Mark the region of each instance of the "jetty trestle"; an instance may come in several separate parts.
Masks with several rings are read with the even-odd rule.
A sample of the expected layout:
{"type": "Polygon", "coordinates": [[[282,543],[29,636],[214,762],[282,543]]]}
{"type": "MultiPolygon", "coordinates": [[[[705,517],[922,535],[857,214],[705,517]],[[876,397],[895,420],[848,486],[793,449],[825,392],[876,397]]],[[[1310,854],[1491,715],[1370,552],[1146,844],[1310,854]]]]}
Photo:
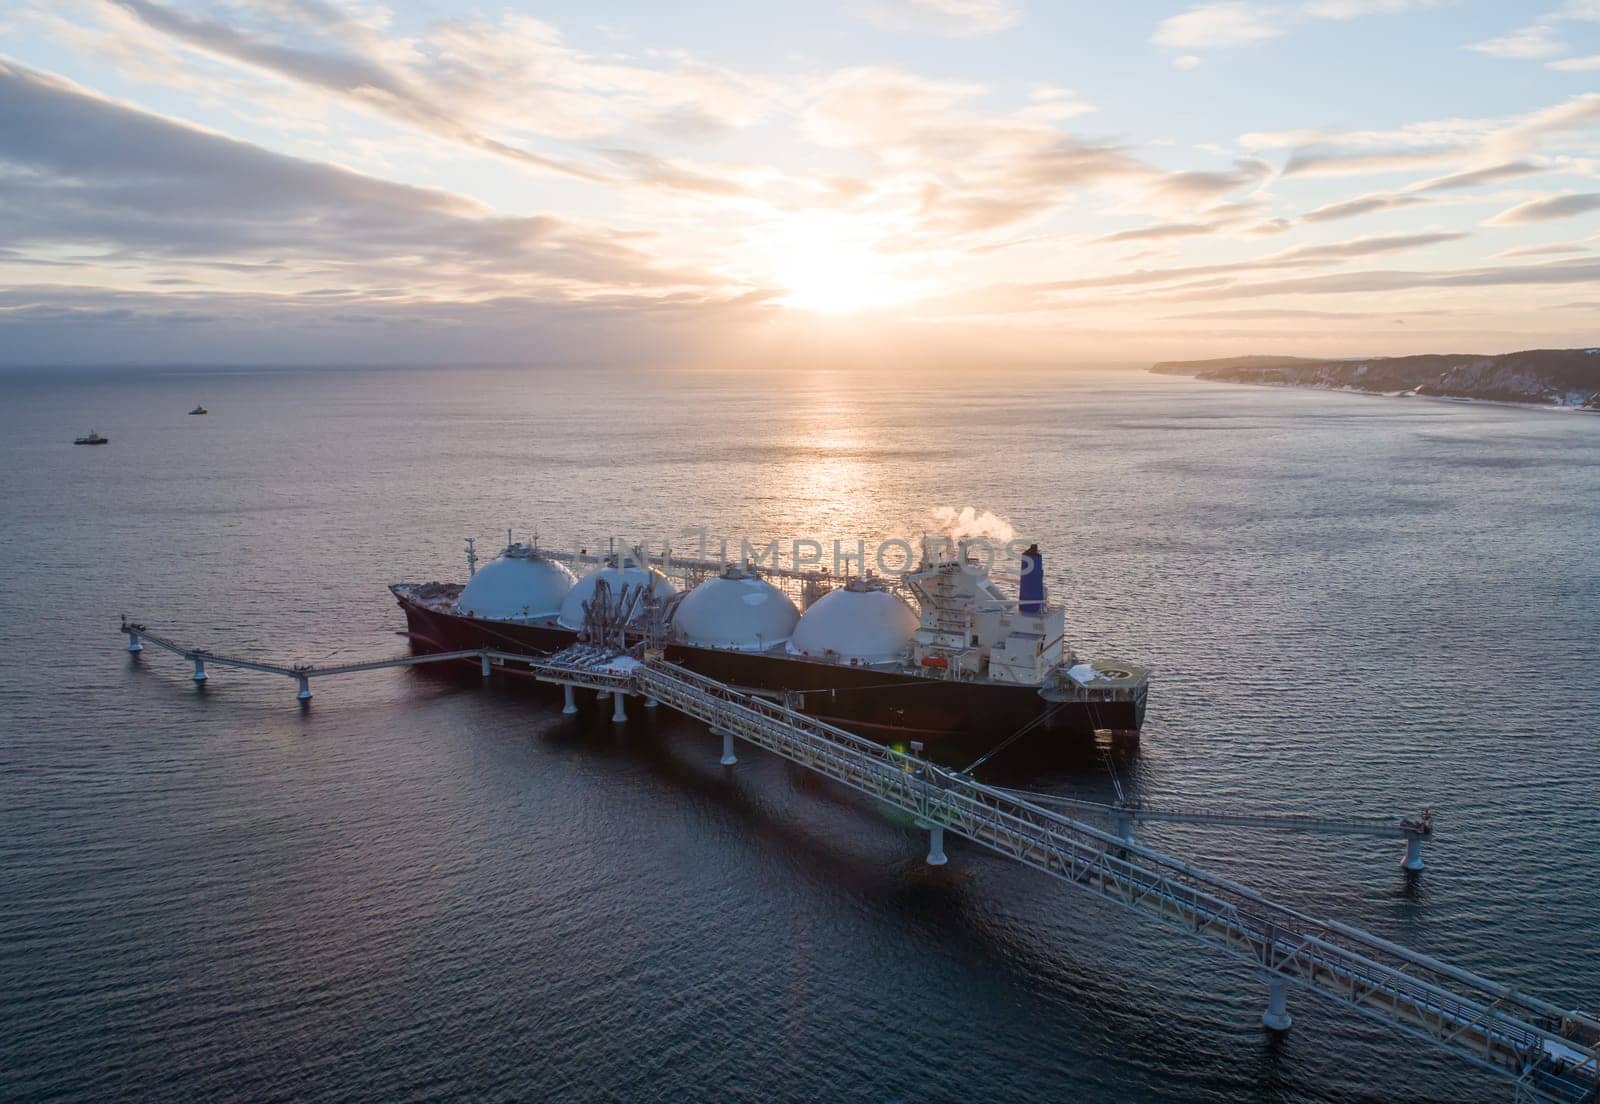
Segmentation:
{"type": "MultiPolygon", "coordinates": [[[[633,679],[627,671],[607,671],[603,664],[616,659],[615,653],[603,649],[571,648],[555,656],[542,658],[491,649],[474,649],[407,655],[343,664],[321,665],[272,663],[190,647],[151,632],[146,626],[124,620],[120,630],[129,636],[129,652],[141,652],[147,644],[177,655],[193,663],[193,679],[198,683],[210,680],[207,666],[233,668],[280,676],[295,681],[300,702],[312,699],[309,680],[386,669],[470,660],[479,662],[482,677],[489,678],[494,665],[523,669],[542,681],[567,684],[567,711],[576,712],[571,690],[576,686],[608,693],[633,689],[633,679]]],[[[619,694],[618,714],[622,712],[619,694]]]]}
{"type": "Polygon", "coordinates": [[[1335,921],[1307,916],[1226,878],[1079,820],[1032,797],[992,786],[656,658],[641,660],[571,650],[541,659],[489,650],[434,654],[332,668],[282,667],[186,649],[125,621],[123,631],[188,658],[299,678],[421,663],[489,657],[566,688],[569,704],[573,685],[613,691],[618,705],[627,693],[654,699],[724,734],[724,757],[732,758],[732,739],[744,740],[907,814],[929,832],[928,863],[943,859],[946,832],[1041,871],[1081,891],[1156,921],[1248,964],[1268,981],[1268,1004],[1262,1020],[1271,1029],[1288,1027],[1287,984],[1293,984],[1398,1029],[1404,1035],[1509,1078],[1526,1098],[1563,1104],[1600,1103],[1600,1022],[1335,921]]]}
{"type": "Polygon", "coordinates": [[[1236,826],[1275,831],[1365,835],[1406,840],[1406,854],[1400,865],[1409,873],[1424,870],[1420,844],[1434,833],[1432,809],[1425,809],[1415,816],[1394,818],[1324,815],[1297,813],[1276,813],[1210,808],[1201,810],[1172,806],[1152,806],[1120,800],[1111,804],[1064,796],[1013,789],[1006,791],[1033,803],[1109,819],[1116,826],[1116,835],[1131,842],[1134,822],[1170,822],[1209,827],[1236,826]]]}

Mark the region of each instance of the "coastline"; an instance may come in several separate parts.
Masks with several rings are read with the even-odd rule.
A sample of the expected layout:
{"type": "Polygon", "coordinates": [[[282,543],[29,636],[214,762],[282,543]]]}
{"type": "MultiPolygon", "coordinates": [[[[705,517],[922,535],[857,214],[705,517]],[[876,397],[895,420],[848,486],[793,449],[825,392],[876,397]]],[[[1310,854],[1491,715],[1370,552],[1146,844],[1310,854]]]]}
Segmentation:
{"type": "Polygon", "coordinates": [[[1590,416],[1600,415],[1600,408],[1578,405],[1538,402],[1524,402],[1468,396],[1425,394],[1414,390],[1378,391],[1351,386],[1338,386],[1282,381],[1253,380],[1246,381],[1207,377],[1197,373],[1163,372],[1151,367],[1148,372],[1152,374],[1191,378],[1201,382],[1251,388],[1289,389],[1353,395],[1378,399],[1409,399],[1470,405],[1484,405],[1517,409],[1590,416]]]}
{"type": "Polygon", "coordinates": [[[1153,374],[1188,376],[1209,382],[1292,387],[1398,398],[1426,398],[1540,409],[1600,412],[1600,347],[1569,349],[1538,349],[1491,355],[1461,353],[1322,359],[1289,356],[1249,355],[1196,360],[1158,362],[1148,369],[1153,374]]]}

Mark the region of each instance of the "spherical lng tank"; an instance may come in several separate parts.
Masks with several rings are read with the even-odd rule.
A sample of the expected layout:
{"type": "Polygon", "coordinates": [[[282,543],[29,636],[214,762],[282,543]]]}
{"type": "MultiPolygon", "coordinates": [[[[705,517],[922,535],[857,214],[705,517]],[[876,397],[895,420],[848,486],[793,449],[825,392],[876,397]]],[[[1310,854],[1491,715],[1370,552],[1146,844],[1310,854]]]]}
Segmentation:
{"type": "Polygon", "coordinates": [[[497,620],[516,620],[549,616],[556,613],[577,581],[575,576],[563,565],[520,546],[512,546],[503,554],[476,571],[463,589],[458,600],[458,609],[467,616],[497,620]]]}
{"type": "Polygon", "coordinates": [[[791,654],[861,664],[889,662],[902,658],[918,625],[918,616],[902,599],[874,585],[853,580],[844,587],[831,591],[812,604],[800,619],[787,646],[791,654]]]}
{"type": "Polygon", "coordinates": [[[760,651],[789,640],[801,615],[792,600],[777,587],[753,572],[730,566],[722,575],[704,580],[685,596],[674,615],[673,626],[678,639],[691,645],[747,651],[760,651]]]}
{"type": "Polygon", "coordinates": [[[629,588],[630,596],[635,590],[648,586],[657,597],[664,598],[678,593],[672,583],[658,571],[630,564],[625,567],[610,565],[604,566],[579,579],[566,596],[561,605],[558,623],[568,629],[581,629],[584,623],[583,604],[592,598],[598,581],[604,580],[608,584],[612,602],[617,601],[624,586],[629,588]]]}

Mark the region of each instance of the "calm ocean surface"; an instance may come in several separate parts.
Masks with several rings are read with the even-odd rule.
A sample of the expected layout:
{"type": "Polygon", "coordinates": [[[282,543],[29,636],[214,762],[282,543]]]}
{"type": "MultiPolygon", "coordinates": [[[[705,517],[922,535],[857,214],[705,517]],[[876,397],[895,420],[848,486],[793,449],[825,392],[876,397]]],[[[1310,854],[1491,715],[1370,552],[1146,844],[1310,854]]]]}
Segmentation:
{"type": "MultiPolygon", "coordinates": [[[[1574,1008],[1600,1006],[1600,417],[1210,384],[1133,372],[914,375],[387,370],[6,375],[0,410],[0,1099],[57,1100],[1175,1101],[1502,1101],[1511,1087],[1298,990],[1293,1031],[1275,1043],[1258,1026],[1265,990],[1243,965],[955,840],[948,868],[928,870],[914,830],[755,751],[725,773],[709,733],[664,711],[617,730],[503,686],[395,670],[323,682],[304,714],[285,680],[220,669],[200,695],[179,658],[152,651],[132,664],[115,629],[122,610],[190,641],[289,661],[396,654],[403,622],[387,583],[463,577],[462,536],[494,549],[507,525],[555,543],[701,527],[737,538],[913,536],[941,504],[995,510],[1041,546],[1078,650],[1153,666],[1149,723],[1123,781],[1141,799],[1277,809],[1439,814],[1425,875],[1408,888],[1398,842],[1150,826],[1141,838],[1322,915],[1342,919],[1574,1008]],[[112,438],[103,449],[69,444],[93,427],[112,438]]],[[[1049,779],[1058,791],[1108,798],[1104,767],[1049,779]]]]}

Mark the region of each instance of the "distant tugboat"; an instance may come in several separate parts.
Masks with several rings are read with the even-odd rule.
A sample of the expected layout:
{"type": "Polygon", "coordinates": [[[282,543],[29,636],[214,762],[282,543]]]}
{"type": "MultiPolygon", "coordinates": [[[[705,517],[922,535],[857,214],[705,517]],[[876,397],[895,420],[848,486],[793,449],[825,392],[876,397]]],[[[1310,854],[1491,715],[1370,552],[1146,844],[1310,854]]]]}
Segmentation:
{"type": "Polygon", "coordinates": [[[207,409],[202,405],[197,404],[194,408],[189,411],[189,415],[204,415],[208,414],[207,409]]]}
{"type": "Polygon", "coordinates": [[[74,440],[74,445],[102,445],[108,443],[108,438],[102,436],[97,432],[92,430],[87,436],[79,437],[74,440]]]}

